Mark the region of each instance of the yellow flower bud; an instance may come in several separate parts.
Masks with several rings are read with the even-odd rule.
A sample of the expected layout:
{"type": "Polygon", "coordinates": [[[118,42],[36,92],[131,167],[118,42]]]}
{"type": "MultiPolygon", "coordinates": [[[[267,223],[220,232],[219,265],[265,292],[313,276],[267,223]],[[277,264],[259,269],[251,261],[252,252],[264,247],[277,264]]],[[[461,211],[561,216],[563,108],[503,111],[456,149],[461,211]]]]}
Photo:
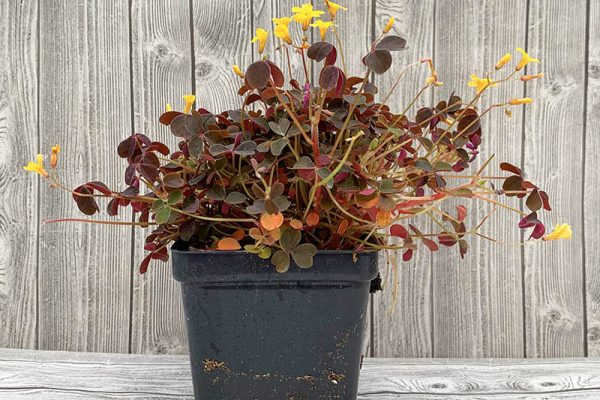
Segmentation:
{"type": "Polygon", "coordinates": [[[185,101],[185,104],[183,112],[185,113],[189,113],[192,109],[195,99],[195,95],[184,95],[183,97],[185,101]]]}
{"type": "Polygon", "coordinates": [[[238,65],[233,65],[232,69],[234,73],[238,76],[243,79],[244,77],[244,73],[243,73],[238,65]]]}
{"type": "Polygon", "coordinates": [[[502,57],[500,59],[495,66],[495,69],[498,70],[502,68],[504,66],[512,59],[512,55],[509,53],[507,53],[502,57]]]}
{"type": "Polygon", "coordinates": [[[395,22],[395,18],[394,17],[390,17],[386,25],[383,30],[383,33],[388,33],[392,28],[395,22]]]}
{"type": "Polygon", "coordinates": [[[521,81],[528,81],[540,78],[544,76],[544,73],[537,73],[539,74],[525,75],[521,76],[521,81]]]}
{"type": "Polygon", "coordinates": [[[511,105],[516,105],[529,104],[533,103],[533,99],[531,98],[527,98],[527,97],[525,98],[515,98],[510,100],[509,103],[511,105]]]}
{"type": "Polygon", "coordinates": [[[54,145],[51,149],[51,153],[50,157],[51,163],[51,168],[56,168],[58,161],[58,155],[61,149],[62,148],[58,145],[54,145]]]}
{"type": "Polygon", "coordinates": [[[168,112],[172,111],[172,107],[168,102],[165,107],[165,111],[168,112]]]}

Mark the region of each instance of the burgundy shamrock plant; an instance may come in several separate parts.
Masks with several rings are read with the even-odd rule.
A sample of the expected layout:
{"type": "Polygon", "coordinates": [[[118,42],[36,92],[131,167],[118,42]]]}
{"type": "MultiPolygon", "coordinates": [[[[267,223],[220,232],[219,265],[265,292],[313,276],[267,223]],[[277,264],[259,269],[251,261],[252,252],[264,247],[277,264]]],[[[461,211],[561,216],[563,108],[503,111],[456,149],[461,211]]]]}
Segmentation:
{"type": "Polygon", "coordinates": [[[484,139],[481,117],[493,110],[531,103],[529,98],[510,99],[479,110],[478,101],[489,89],[509,81],[539,79],[543,74],[521,75],[524,65],[540,62],[519,48],[523,56],[512,71],[503,77],[494,78],[512,60],[510,53],[502,57],[492,72],[481,78],[473,74],[468,85],[476,90],[469,102],[454,94],[433,106],[411,110],[419,97],[441,85],[431,59],[421,59],[399,70],[395,86],[380,101],[377,88],[370,80],[372,73],[383,74],[391,68],[394,54],[407,46],[403,38],[389,34],[394,24],[392,18],[361,61],[365,68],[361,78],[348,75],[336,25],[336,13],[346,9],[330,1],[325,1],[330,20],[313,20],[326,14],[309,4],[292,8],[293,16],[274,19],[274,32],[286,57],[289,76],[264,54],[269,33],[259,27],[254,38],[262,58],[242,71],[237,65],[232,70],[240,79],[241,108],[214,114],[203,108],[193,108],[195,96],[185,96],[184,111],[173,111],[169,105],[159,119],[179,141],[176,150],[136,132],[118,145],[117,154],[127,161],[124,190],[116,191],[95,180],[71,190],[60,182],[55,169],[60,149],[56,145],[52,150],[50,172],[44,168],[42,154],[24,169],[39,173],[55,187],[70,191],[80,210],[88,216],[99,212],[97,198],[107,198],[106,213],[113,217],[130,207],[138,217],[134,225],[153,228],[145,240],[148,253],[139,268],[143,274],[152,259],[168,260],[168,246],[175,241],[179,249],[245,250],[270,261],[279,272],[286,272],[292,260],[300,267],[309,268],[318,249],[350,249],[357,252],[399,248],[407,262],[421,243],[433,253],[441,247],[456,247],[463,257],[468,250],[467,235],[498,241],[481,233],[482,224],[500,207],[515,213],[519,228],[532,229],[531,239],[569,239],[572,229],[564,223],[548,235],[538,213],[551,210],[548,195],[526,178],[520,169],[508,163],[499,164],[506,176],[487,176],[484,172],[493,158],[487,159],[479,169],[466,173],[472,167],[484,139]],[[400,112],[392,110],[386,103],[407,70],[421,64],[431,72],[413,101],[400,112]],[[492,204],[492,211],[481,221],[469,222],[467,208],[471,200],[492,204]],[[291,77],[291,55],[301,58],[304,71],[303,84],[291,77]],[[523,198],[529,214],[499,201],[503,197],[523,198]],[[416,226],[421,217],[433,221],[434,231],[427,232],[416,226]],[[289,23],[299,23],[303,32],[300,40],[291,37],[289,23]],[[320,41],[310,44],[307,38],[310,27],[319,29],[320,41]],[[444,207],[453,197],[466,203],[448,211],[444,207]],[[310,62],[320,72],[317,82],[310,80],[310,62]],[[336,44],[325,41],[332,32],[336,44]]]}

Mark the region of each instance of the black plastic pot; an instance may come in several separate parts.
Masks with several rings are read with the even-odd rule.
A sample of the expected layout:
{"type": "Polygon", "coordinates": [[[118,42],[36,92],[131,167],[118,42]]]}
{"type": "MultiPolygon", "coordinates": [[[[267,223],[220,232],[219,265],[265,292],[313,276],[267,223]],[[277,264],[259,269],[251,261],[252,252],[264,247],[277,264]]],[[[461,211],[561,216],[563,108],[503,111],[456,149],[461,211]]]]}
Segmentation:
{"type": "Polygon", "coordinates": [[[322,251],[315,256],[313,268],[303,270],[292,263],[289,271],[283,274],[276,273],[270,262],[248,253],[215,251],[195,252],[172,250],[173,276],[181,283],[188,336],[195,398],[203,400],[232,399],[288,400],[315,399],[356,399],[370,283],[377,276],[377,253],[359,254],[355,263],[350,251],[322,251]]]}

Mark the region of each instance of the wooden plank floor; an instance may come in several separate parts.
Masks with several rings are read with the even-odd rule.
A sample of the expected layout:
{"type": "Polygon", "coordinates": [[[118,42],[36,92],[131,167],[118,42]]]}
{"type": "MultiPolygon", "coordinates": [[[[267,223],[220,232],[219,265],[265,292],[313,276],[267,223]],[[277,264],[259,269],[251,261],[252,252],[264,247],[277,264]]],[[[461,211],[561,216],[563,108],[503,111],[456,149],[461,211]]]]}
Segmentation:
{"type": "MultiPolygon", "coordinates": [[[[366,359],[361,374],[359,399],[588,399],[600,399],[600,359],[529,359],[525,360],[481,359],[366,359]]],[[[191,381],[187,356],[84,353],[0,349],[0,399],[193,399],[191,381]]]]}

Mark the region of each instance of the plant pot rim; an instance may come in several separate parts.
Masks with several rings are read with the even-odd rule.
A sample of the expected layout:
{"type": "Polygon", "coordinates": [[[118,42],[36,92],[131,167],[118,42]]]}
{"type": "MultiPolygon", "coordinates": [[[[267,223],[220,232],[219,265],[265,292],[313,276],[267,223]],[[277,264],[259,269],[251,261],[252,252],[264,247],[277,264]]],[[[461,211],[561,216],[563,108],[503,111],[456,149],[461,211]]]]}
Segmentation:
{"type": "MultiPolygon", "coordinates": [[[[218,255],[240,255],[245,254],[254,255],[254,254],[244,250],[185,250],[171,248],[171,253],[190,254],[195,254],[218,255]]],[[[359,256],[365,254],[371,254],[380,252],[377,250],[365,251],[365,250],[357,252],[353,250],[336,250],[338,249],[331,250],[328,249],[324,250],[318,250],[316,254],[331,255],[350,255],[355,253],[359,256]]]]}
{"type": "Polygon", "coordinates": [[[277,272],[269,259],[262,259],[255,254],[240,250],[232,251],[209,250],[205,251],[194,251],[171,249],[172,257],[172,270],[175,280],[182,282],[212,285],[217,284],[234,284],[238,285],[262,283],[267,285],[294,284],[301,282],[320,282],[324,284],[370,281],[377,275],[378,267],[378,252],[359,252],[354,258],[352,250],[320,250],[314,257],[314,265],[310,268],[300,268],[292,261],[289,270],[283,273],[277,272]]]}

